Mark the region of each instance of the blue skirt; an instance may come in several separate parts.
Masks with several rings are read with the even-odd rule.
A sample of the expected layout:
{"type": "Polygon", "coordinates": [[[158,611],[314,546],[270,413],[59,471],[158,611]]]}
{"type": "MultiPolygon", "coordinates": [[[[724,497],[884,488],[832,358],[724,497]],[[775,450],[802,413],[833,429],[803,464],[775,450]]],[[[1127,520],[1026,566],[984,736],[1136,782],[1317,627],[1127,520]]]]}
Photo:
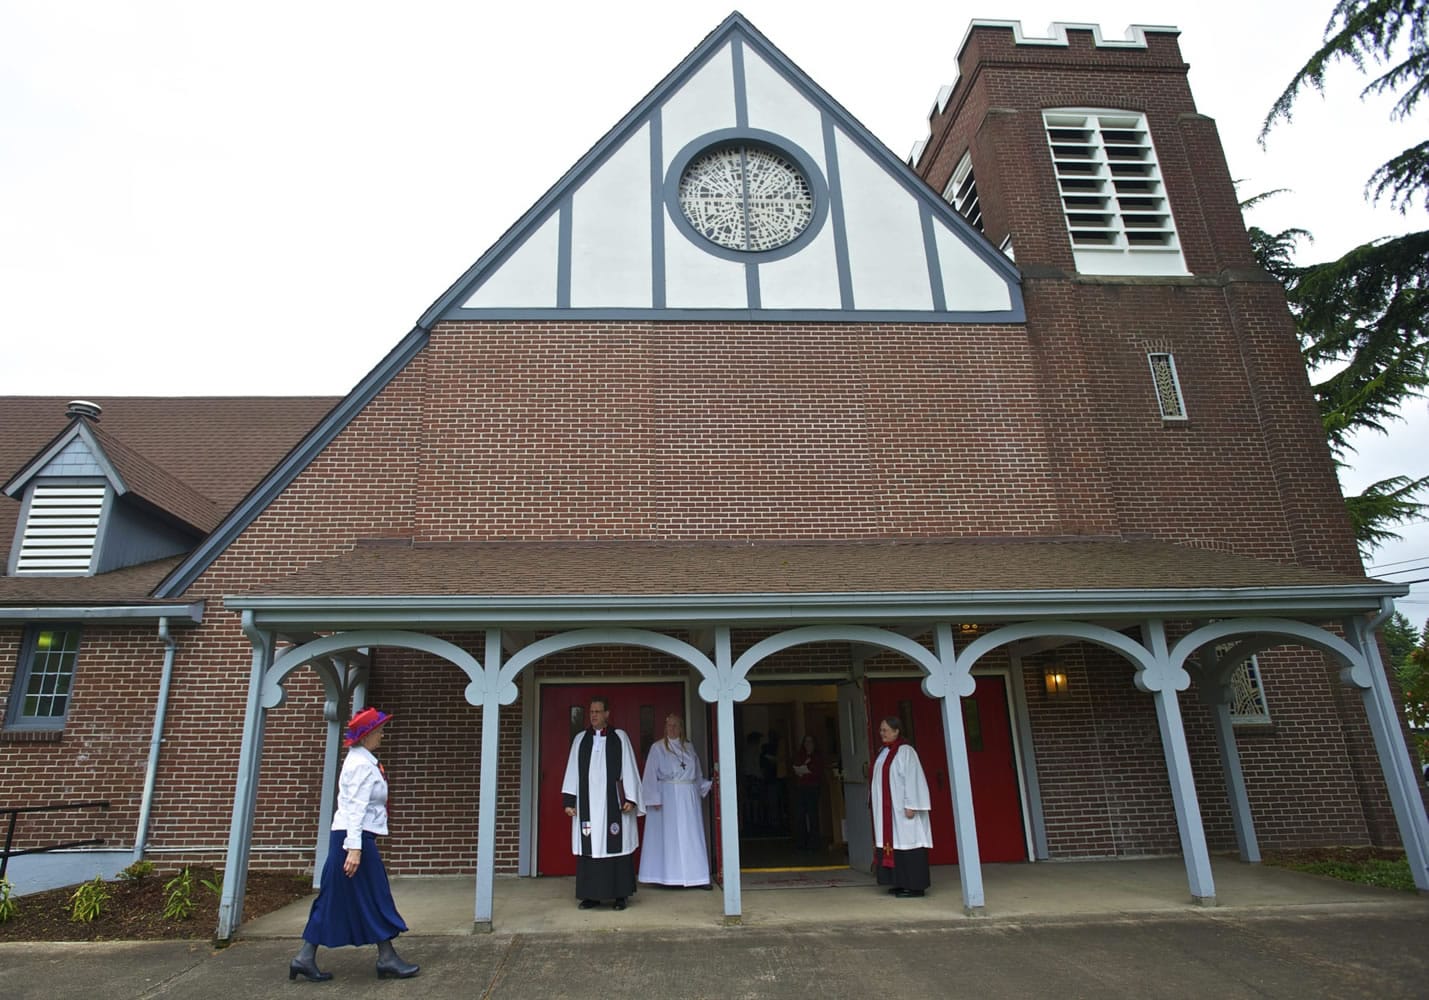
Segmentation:
{"type": "Polygon", "coordinates": [[[364,831],[362,835],[362,858],[355,874],[349,879],[344,872],[346,830],[332,830],[319,893],[312,905],[302,939],[309,943],[327,948],[374,944],[394,938],[409,929],[396,909],[374,834],[364,831]]]}

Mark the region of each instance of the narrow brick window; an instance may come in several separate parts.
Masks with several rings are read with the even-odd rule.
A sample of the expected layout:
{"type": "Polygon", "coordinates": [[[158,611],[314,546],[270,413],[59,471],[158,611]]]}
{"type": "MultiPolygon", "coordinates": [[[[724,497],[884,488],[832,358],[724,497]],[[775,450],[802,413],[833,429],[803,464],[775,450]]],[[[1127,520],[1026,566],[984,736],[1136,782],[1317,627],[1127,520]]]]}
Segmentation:
{"type": "Polygon", "coordinates": [[[1231,697],[1230,712],[1233,723],[1246,725],[1267,724],[1271,722],[1260,676],[1258,660],[1253,656],[1236,666],[1230,678],[1231,697]]]}
{"type": "Polygon", "coordinates": [[[63,728],[68,708],[79,643],[79,627],[72,625],[32,626],[26,633],[17,670],[11,692],[7,723],[7,728],[33,730],[58,730],[63,728]]]}
{"type": "Polygon", "coordinates": [[[978,195],[972,169],[970,153],[965,153],[944,190],[943,197],[954,209],[979,231],[984,231],[978,195]]]}
{"type": "Polygon", "coordinates": [[[1044,122],[1060,196],[1078,272],[1098,274],[1186,274],[1170,207],[1145,116],[1132,112],[1065,110],[1044,111],[1044,122]]]}
{"type": "Polygon", "coordinates": [[[1161,415],[1164,420],[1182,421],[1187,419],[1186,412],[1173,355],[1166,353],[1150,353],[1148,357],[1154,386],[1161,415]]]}

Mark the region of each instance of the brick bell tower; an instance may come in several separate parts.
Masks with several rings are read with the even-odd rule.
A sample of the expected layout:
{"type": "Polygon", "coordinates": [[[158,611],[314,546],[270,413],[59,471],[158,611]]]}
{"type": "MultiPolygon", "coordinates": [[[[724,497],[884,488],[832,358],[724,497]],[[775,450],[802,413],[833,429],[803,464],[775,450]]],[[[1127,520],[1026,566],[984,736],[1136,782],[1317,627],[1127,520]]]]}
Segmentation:
{"type": "Polygon", "coordinates": [[[1094,25],[1055,24],[1047,37],[1028,37],[1016,22],[974,21],[959,50],[956,83],[943,89],[930,116],[930,133],[911,158],[919,175],[1010,257],[1022,272],[1029,336],[1040,378],[1041,407],[1059,478],[1062,530],[1069,534],[1148,536],[1329,570],[1360,573],[1360,561],[1281,288],[1254,260],[1214,122],[1196,110],[1175,28],[1133,26],[1124,40],[1106,40],[1094,25]]]}

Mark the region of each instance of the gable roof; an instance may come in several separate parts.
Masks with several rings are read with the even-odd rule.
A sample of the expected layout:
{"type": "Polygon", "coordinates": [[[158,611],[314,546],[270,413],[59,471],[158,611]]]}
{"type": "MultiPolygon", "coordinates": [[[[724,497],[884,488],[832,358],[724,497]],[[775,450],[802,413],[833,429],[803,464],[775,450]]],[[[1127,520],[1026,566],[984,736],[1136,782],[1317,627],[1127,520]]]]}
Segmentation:
{"type": "Polygon", "coordinates": [[[45,473],[62,453],[71,453],[77,448],[91,460],[109,482],[116,495],[133,497],[204,534],[215,528],[223,513],[216,504],[143,455],[83,418],[75,418],[67,429],[4,486],[4,493],[18,499],[31,480],[45,473]]]}
{"type": "Polygon", "coordinates": [[[608,133],[417,321],[422,328],[446,319],[574,318],[607,319],[745,319],[810,321],[1023,322],[1019,275],[1013,265],[818,85],[736,12],[732,14],[608,133]],[[816,211],[806,230],[786,249],[758,254],[724,250],[696,232],[680,209],[678,187],[685,166],[714,146],[747,142],[772,149],[799,167],[811,187],[816,211]]]}
{"type": "MultiPolygon", "coordinates": [[[[100,426],[86,425],[116,474],[147,502],[207,531],[251,489],[338,400],[330,397],[125,397],[89,397],[103,409],[100,426]]],[[[68,440],[66,406],[72,397],[54,396],[0,396],[0,476],[12,481],[63,436],[68,440]]],[[[7,561],[21,506],[16,500],[0,499],[0,566],[7,561]]]]}

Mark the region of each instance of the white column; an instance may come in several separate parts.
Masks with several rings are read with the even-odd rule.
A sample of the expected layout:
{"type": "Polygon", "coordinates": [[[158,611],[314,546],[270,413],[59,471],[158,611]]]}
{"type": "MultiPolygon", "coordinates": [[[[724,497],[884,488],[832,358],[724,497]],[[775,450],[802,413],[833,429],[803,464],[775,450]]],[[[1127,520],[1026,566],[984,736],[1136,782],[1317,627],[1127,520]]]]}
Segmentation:
{"type": "MultiPolygon", "coordinates": [[[[741,778],[735,740],[733,707],[736,695],[729,628],[722,626],[715,629],[715,653],[719,770],[721,777],[719,785],[721,851],[723,870],[724,915],[726,923],[739,923],[742,919],[739,831],[739,783],[741,778]]],[[[701,694],[705,695],[705,685],[701,684],[701,694]]]]}
{"type": "Polygon", "coordinates": [[[487,679],[482,700],[482,729],[479,767],[478,834],[474,921],[477,931],[492,930],[498,758],[500,714],[499,677],[502,660],[500,629],[492,629],[487,632],[483,667],[487,679]]]}
{"type": "Polygon", "coordinates": [[[1256,863],[1262,861],[1230,711],[1231,693],[1227,684],[1228,674],[1235,664],[1225,665],[1218,658],[1213,647],[1207,647],[1199,656],[1203,664],[1197,681],[1202,700],[1211,710],[1224,781],[1227,792],[1239,854],[1242,861],[1256,863]]]}
{"type": "Polygon", "coordinates": [[[272,662],[273,638],[271,633],[259,631],[252,625],[252,611],[244,611],[243,626],[253,647],[249,687],[242,734],[223,885],[220,901],[216,940],[227,941],[233,937],[241,923],[261,761],[266,710],[262,702],[262,690],[265,672],[272,662]]]}
{"type": "Polygon", "coordinates": [[[1177,694],[1189,687],[1190,677],[1184,670],[1171,668],[1163,620],[1155,619],[1143,625],[1144,642],[1151,653],[1156,668],[1139,670],[1136,679],[1137,686],[1153,695],[1192,900],[1199,905],[1215,905],[1215,892],[1209,856],[1177,694]]]}
{"type": "Polygon", "coordinates": [[[981,915],[985,908],[984,892],[977,835],[961,697],[972,693],[974,681],[966,671],[958,671],[950,623],[941,623],[935,627],[935,650],[944,671],[944,680],[939,698],[945,732],[945,748],[950,778],[959,874],[965,915],[981,915]]]}
{"type": "Polygon", "coordinates": [[[1414,767],[1410,759],[1388,684],[1384,665],[1374,633],[1369,631],[1361,618],[1344,622],[1345,632],[1364,657],[1368,666],[1369,686],[1360,689],[1411,873],[1420,892],[1429,892],[1429,826],[1414,767]]]}

